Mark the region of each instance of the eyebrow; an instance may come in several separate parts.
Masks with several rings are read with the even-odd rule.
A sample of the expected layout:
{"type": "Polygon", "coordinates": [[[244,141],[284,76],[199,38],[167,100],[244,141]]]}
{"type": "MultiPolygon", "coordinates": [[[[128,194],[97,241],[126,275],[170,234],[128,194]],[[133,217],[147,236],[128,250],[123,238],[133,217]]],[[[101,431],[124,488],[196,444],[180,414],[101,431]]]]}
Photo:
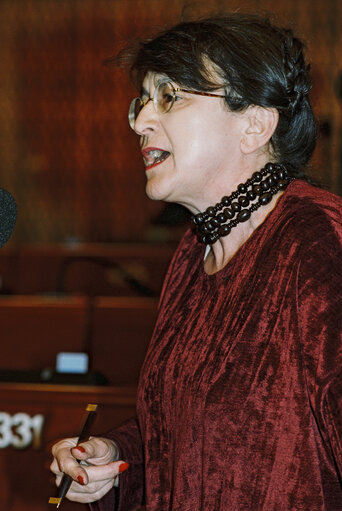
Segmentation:
{"type": "MultiPolygon", "coordinates": [[[[154,86],[157,87],[160,83],[164,82],[168,82],[173,83],[171,79],[166,75],[162,74],[159,74],[155,76],[154,82],[154,86]]],[[[140,97],[142,98],[143,96],[150,97],[148,90],[143,86],[141,86],[140,93],[140,97]]]]}

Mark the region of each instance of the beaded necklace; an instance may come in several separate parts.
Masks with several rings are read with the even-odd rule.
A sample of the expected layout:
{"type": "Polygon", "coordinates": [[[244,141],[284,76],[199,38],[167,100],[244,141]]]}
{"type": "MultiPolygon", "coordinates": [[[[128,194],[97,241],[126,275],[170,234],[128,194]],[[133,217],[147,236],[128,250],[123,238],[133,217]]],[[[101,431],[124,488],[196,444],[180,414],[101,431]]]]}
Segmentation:
{"type": "Polygon", "coordinates": [[[266,205],[271,201],[273,196],[281,190],[284,190],[294,178],[289,176],[287,170],[283,164],[268,162],[260,171],[254,172],[252,176],[244,183],[239,184],[236,190],[229,196],[224,196],[221,201],[214,206],[207,208],[204,212],[191,216],[192,227],[197,236],[198,241],[204,244],[209,245],[213,244],[221,237],[227,236],[235,226],[246,221],[250,218],[252,213],[262,206],[266,205]]]}

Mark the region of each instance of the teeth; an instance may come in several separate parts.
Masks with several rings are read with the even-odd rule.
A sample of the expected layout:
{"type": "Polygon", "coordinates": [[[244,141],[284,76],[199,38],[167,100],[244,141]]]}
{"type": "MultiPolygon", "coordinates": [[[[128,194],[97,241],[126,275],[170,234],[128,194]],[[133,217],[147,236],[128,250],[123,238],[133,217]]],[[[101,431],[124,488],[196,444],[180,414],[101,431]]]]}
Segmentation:
{"type": "Polygon", "coordinates": [[[155,149],[155,150],[150,151],[147,156],[144,157],[145,165],[151,165],[155,163],[158,163],[162,161],[168,157],[170,153],[169,152],[155,149]]]}
{"type": "Polygon", "coordinates": [[[151,150],[153,151],[149,152],[149,156],[154,159],[158,158],[163,152],[164,151],[158,150],[151,150]]]}

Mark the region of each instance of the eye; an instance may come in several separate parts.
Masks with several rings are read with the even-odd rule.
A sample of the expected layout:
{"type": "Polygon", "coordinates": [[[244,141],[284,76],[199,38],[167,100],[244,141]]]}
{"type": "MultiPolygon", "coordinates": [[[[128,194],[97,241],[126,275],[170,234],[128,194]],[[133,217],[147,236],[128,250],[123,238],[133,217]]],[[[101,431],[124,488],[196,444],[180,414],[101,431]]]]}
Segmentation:
{"type": "MultiPolygon", "coordinates": [[[[173,99],[173,95],[167,92],[164,92],[162,96],[161,100],[163,104],[167,104],[172,103],[173,99]]],[[[175,101],[176,99],[178,97],[175,97],[175,101]]]]}
{"type": "Polygon", "coordinates": [[[174,91],[172,85],[168,82],[161,82],[157,87],[155,93],[155,99],[157,102],[156,106],[160,113],[164,113],[168,112],[171,108],[173,104],[174,100],[174,91]]]}

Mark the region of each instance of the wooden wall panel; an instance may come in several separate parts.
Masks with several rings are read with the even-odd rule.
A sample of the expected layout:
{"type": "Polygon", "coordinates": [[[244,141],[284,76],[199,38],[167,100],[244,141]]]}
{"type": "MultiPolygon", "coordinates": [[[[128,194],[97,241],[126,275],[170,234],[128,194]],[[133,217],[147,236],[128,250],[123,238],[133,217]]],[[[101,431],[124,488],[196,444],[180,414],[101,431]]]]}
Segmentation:
{"type": "Polygon", "coordinates": [[[56,357],[59,352],[82,352],[88,349],[86,336],[87,332],[88,303],[85,297],[66,297],[62,299],[32,296],[11,296],[9,297],[0,297],[0,323],[2,327],[2,334],[0,370],[18,370],[27,371],[32,370],[41,371],[45,369],[55,369],[56,357]]]}
{"type": "Polygon", "coordinates": [[[156,320],[158,299],[154,298],[130,297],[97,297],[90,301],[83,297],[64,297],[12,296],[0,298],[0,320],[2,328],[2,346],[0,364],[0,381],[6,381],[72,383],[118,385],[137,385],[140,371],[156,320]],[[89,371],[87,375],[65,374],[56,372],[56,356],[62,352],[87,353],[89,357],[89,371]]]}

